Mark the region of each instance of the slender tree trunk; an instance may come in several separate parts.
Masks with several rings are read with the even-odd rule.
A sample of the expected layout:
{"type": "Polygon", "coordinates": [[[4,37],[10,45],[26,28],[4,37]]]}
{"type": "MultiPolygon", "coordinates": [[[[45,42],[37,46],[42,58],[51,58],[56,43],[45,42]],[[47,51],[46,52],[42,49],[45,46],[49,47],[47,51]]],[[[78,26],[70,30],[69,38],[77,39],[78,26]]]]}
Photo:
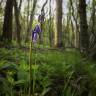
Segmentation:
{"type": "Polygon", "coordinates": [[[71,38],[72,46],[73,44],[76,48],[76,32],[74,30],[74,26],[72,18],[71,19],[71,38]]]}
{"type": "Polygon", "coordinates": [[[40,23],[40,25],[42,32],[39,33],[39,44],[43,44],[43,30],[44,28],[43,23],[40,23]]]}
{"type": "MultiPolygon", "coordinates": [[[[76,30],[74,33],[75,37],[75,47],[79,47],[79,26],[77,21],[78,19],[78,17],[76,16],[73,4],[73,2],[74,1],[70,0],[70,5],[72,9],[72,15],[75,22],[76,30]]],[[[76,2],[77,4],[77,1],[76,2]]],[[[76,5],[76,7],[77,7],[77,6],[76,5]]],[[[78,11],[78,10],[77,9],[77,11],[78,11]]],[[[77,12],[77,14],[78,14],[78,13],[77,12]]]]}
{"type": "Polygon", "coordinates": [[[1,5],[3,1],[3,0],[0,1],[0,7],[1,5]]]}
{"type": "Polygon", "coordinates": [[[21,44],[21,39],[20,35],[21,31],[21,27],[19,17],[20,11],[16,0],[14,0],[14,4],[15,14],[16,28],[17,38],[17,42],[20,47],[21,44]]]}
{"type": "Polygon", "coordinates": [[[22,2],[22,0],[20,0],[19,6],[19,10],[21,10],[22,2]]]}
{"type": "MultiPolygon", "coordinates": [[[[42,32],[39,33],[39,43],[42,44],[43,44],[43,33],[44,29],[43,31],[44,27],[44,21],[42,22],[40,22],[40,24],[42,32]]],[[[42,18],[45,19],[45,14],[44,16],[45,13],[44,10],[45,7],[48,1],[49,0],[46,0],[41,9],[41,12],[42,18]],[[42,13],[44,13],[43,15],[42,13]]]]}
{"type": "Polygon", "coordinates": [[[12,18],[13,18],[12,14],[13,10],[12,12],[13,8],[13,0],[7,0],[6,3],[5,11],[4,20],[3,28],[2,39],[4,41],[11,43],[12,39],[12,18]]]}
{"type": "Polygon", "coordinates": [[[87,22],[86,9],[86,0],[79,0],[79,9],[80,23],[80,48],[81,50],[86,52],[88,50],[89,46],[89,42],[88,29],[87,22]]]}
{"type": "Polygon", "coordinates": [[[50,10],[49,11],[49,17],[50,15],[49,20],[49,35],[50,47],[52,47],[53,43],[53,41],[52,36],[53,38],[52,30],[53,32],[52,28],[52,24],[51,11],[51,0],[50,0],[49,5],[50,10]]]}
{"type": "Polygon", "coordinates": [[[30,2],[31,4],[30,0],[28,0],[27,11],[27,29],[29,25],[29,21],[30,11],[29,13],[30,9],[30,2]]]}
{"type": "Polygon", "coordinates": [[[26,43],[29,39],[29,37],[31,30],[32,25],[35,12],[37,1],[38,0],[33,0],[33,6],[30,17],[30,22],[29,22],[27,31],[26,40],[25,39],[26,43]]]}
{"type": "Polygon", "coordinates": [[[57,38],[56,42],[55,43],[56,45],[54,46],[58,47],[62,47],[63,46],[62,35],[62,0],[56,0],[56,4],[57,8],[56,13],[56,34],[57,34],[55,38],[57,38]]]}
{"type": "Polygon", "coordinates": [[[92,11],[90,20],[89,25],[90,30],[89,28],[90,36],[90,45],[89,43],[90,47],[90,57],[95,60],[96,60],[96,31],[95,33],[96,29],[96,9],[95,11],[96,5],[96,1],[94,0],[92,0],[92,11]]]}
{"type": "Polygon", "coordinates": [[[90,30],[89,28],[90,32],[90,34],[91,36],[89,37],[92,37],[90,41],[90,48],[93,48],[96,43],[96,35],[95,31],[96,23],[96,14],[95,16],[96,12],[95,8],[96,6],[96,1],[94,0],[92,2],[92,11],[89,25],[90,30]]]}

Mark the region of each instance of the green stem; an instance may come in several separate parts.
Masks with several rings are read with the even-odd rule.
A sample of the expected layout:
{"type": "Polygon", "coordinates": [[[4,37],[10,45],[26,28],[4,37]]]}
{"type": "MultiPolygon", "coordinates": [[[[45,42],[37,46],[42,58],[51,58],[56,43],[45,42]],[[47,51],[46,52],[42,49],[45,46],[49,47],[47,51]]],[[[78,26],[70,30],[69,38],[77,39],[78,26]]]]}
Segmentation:
{"type": "Polygon", "coordinates": [[[36,61],[37,55],[36,50],[36,46],[34,46],[35,48],[35,62],[33,70],[34,70],[33,77],[33,96],[35,96],[35,87],[36,83],[35,85],[36,81],[36,73],[35,75],[36,71],[36,68],[35,70],[36,65],[36,61]]]}
{"type": "Polygon", "coordinates": [[[31,72],[32,64],[31,60],[32,54],[32,41],[31,40],[30,45],[29,58],[29,96],[31,96],[31,72]]]}

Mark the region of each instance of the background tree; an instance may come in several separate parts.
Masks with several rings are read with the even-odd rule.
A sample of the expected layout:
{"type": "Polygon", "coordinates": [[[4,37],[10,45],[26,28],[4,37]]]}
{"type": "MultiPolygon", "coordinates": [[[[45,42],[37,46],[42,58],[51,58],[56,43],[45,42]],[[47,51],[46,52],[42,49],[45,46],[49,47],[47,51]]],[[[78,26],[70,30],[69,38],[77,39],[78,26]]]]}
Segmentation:
{"type": "Polygon", "coordinates": [[[13,0],[7,0],[6,3],[5,11],[4,20],[3,28],[2,39],[4,41],[11,42],[12,40],[12,21],[13,15],[12,17],[13,9],[13,0]]]}
{"type": "Polygon", "coordinates": [[[79,0],[79,9],[80,23],[80,49],[83,51],[87,51],[89,47],[89,39],[88,30],[87,19],[86,12],[86,8],[87,4],[86,6],[86,0],[79,0]]]}
{"type": "MultiPolygon", "coordinates": [[[[76,30],[74,30],[74,45],[75,45],[75,47],[77,47],[78,48],[79,47],[79,24],[78,24],[78,6],[77,5],[78,5],[78,1],[77,0],[75,2],[73,0],[69,0],[70,3],[69,3],[69,5],[71,8],[72,11],[71,13],[72,14],[71,18],[73,17],[73,19],[75,24],[75,28],[76,30]],[[74,8],[74,5],[75,5],[75,8],[74,8]],[[75,3],[75,4],[74,3],[75,3]]],[[[74,25],[73,26],[74,27],[74,25]]]]}
{"type": "Polygon", "coordinates": [[[50,0],[49,3],[49,9],[50,7],[49,12],[49,38],[51,48],[53,45],[53,36],[52,23],[52,16],[51,12],[52,14],[51,10],[52,6],[51,8],[51,2],[53,1],[50,0]]]}
{"type": "MultiPolygon", "coordinates": [[[[20,24],[20,21],[19,18],[20,16],[19,15],[20,15],[20,9],[21,9],[20,6],[22,5],[20,4],[20,6],[18,7],[18,5],[16,0],[13,0],[14,3],[14,9],[15,9],[16,32],[17,33],[16,36],[17,36],[17,43],[19,44],[19,47],[21,45],[21,37],[20,37],[20,33],[21,33],[21,24],[20,24]]],[[[20,3],[21,3],[21,2],[20,3]]]]}
{"type": "MultiPolygon", "coordinates": [[[[33,0],[33,7],[31,11],[29,24],[28,25],[27,33],[26,37],[26,41],[30,40],[28,39],[31,32],[31,28],[32,26],[35,13],[36,6],[37,2],[37,0],[33,0]]],[[[29,6],[29,5],[28,4],[28,6],[29,6]]]]}
{"type": "Polygon", "coordinates": [[[56,0],[56,26],[55,39],[55,46],[60,47],[64,46],[63,45],[62,38],[62,0],[56,0]]]}
{"type": "Polygon", "coordinates": [[[96,48],[96,1],[94,0],[92,0],[91,7],[91,11],[90,9],[91,13],[91,16],[89,21],[89,25],[88,28],[89,26],[88,30],[90,34],[90,41],[89,45],[90,51],[90,57],[94,58],[95,56],[96,58],[96,50],[95,52],[96,48]]]}

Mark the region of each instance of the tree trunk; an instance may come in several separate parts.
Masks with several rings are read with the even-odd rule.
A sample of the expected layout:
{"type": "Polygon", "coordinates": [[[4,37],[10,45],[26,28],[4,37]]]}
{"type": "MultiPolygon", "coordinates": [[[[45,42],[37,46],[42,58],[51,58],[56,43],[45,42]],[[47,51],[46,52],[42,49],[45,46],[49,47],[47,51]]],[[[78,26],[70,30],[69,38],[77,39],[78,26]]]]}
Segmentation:
{"type": "Polygon", "coordinates": [[[0,1],[0,7],[1,5],[3,1],[3,0],[0,1]]]}
{"type": "Polygon", "coordinates": [[[14,4],[15,14],[16,28],[16,31],[17,35],[16,33],[17,37],[17,42],[20,47],[21,44],[21,39],[20,35],[21,27],[19,17],[20,11],[17,5],[18,5],[16,0],[14,0],[14,4]]]}
{"type": "Polygon", "coordinates": [[[22,0],[20,0],[19,6],[19,10],[21,10],[22,2],[22,0]]]}
{"type": "Polygon", "coordinates": [[[52,19],[51,15],[52,17],[51,11],[51,7],[52,9],[51,4],[51,0],[50,0],[49,5],[50,10],[49,11],[49,17],[50,15],[49,20],[49,35],[50,47],[54,46],[53,45],[53,36],[52,31],[53,33],[52,26],[52,19]]]}
{"type": "Polygon", "coordinates": [[[90,38],[90,42],[89,47],[90,45],[90,50],[89,53],[91,54],[89,54],[92,59],[96,60],[96,9],[95,11],[96,5],[96,1],[94,0],[92,0],[92,11],[90,20],[89,25],[90,38]]]}
{"type": "MultiPolygon", "coordinates": [[[[74,43],[75,43],[75,47],[77,47],[78,48],[79,47],[79,26],[78,26],[78,12],[77,13],[75,13],[76,10],[74,10],[74,6],[73,5],[74,3],[73,3],[74,1],[70,0],[70,5],[72,9],[72,16],[75,22],[76,31],[74,32],[74,35],[75,35],[75,40],[74,43]],[[76,16],[77,15],[77,16],[76,16]]],[[[78,1],[75,2],[76,4],[77,5],[77,3],[78,1]]],[[[77,7],[77,6],[76,6],[77,7]]],[[[78,10],[77,11],[78,11],[78,10]]]]}
{"type": "Polygon", "coordinates": [[[41,21],[43,22],[40,22],[40,25],[42,32],[39,33],[39,44],[43,44],[43,33],[44,29],[43,31],[44,27],[44,23],[45,15],[44,9],[48,1],[49,0],[46,0],[41,9],[41,16],[42,20],[41,21]],[[42,15],[42,13],[43,13],[43,14],[42,15]]]}
{"type": "Polygon", "coordinates": [[[29,35],[31,35],[31,29],[32,25],[35,12],[37,1],[38,0],[33,0],[33,6],[30,16],[30,22],[29,22],[27,31],[25,43],[26,42],[29,40],[29,35]]]}
{"type": "Polygon", "coordinates": [[[63,46],[62,37],[62,0],[56,0],[56,4],[57,8],[56,13],[56,34],[57,34],[55,38],[57,38],[56,43],[55,41],[55,46],[58,47],[62,47],[63,46]]]}
{"type": "Polygon", "coordinates": [[[87,22],[86,9],[86,0],[79,0],[79,9],[80,23],[80,49],[83,51],[87,52],[87,51],[89,47],[89,42],[88,29],[87,22]]]}
{"type": "Polygon", "coordinates": [[[89,43],[90,48],[93,48],[96,43],[96,31],[95,33],[96,25],[96,14],[95,16],[96,12],[95,8],[96,6],[96,1],[94,0],[93,0],[92,5],[92,11],[90,20],[89,25],[90,39],[90,45],[89,43]]]}
{"type": "Polygon", "coordinates": [[[43,31],[44,27],[43,23],[40,23],[40,27],[42,31],[42,32],[39,33],[39,44],[43,44],[43,31]]]}
{"type": "Polygon", "coordinates": [[[29,21],[30,11],[29,13],[30,9],[30,3],[33,3],[29,1],[31,0],[28,0],[27,4],[28,2],[27,9],[27,29],[29,25],[29,21]]]}
{"type": "Polygon", "coordinates": [[[12,14],[13,10],[12,12],[13,8],[13,0],[7,0],[6,3],[5,11],[4,20],[3,28],[2,39],[4,41],[11,43],[12,39],[12,18],[13,18],[12,14]]]}

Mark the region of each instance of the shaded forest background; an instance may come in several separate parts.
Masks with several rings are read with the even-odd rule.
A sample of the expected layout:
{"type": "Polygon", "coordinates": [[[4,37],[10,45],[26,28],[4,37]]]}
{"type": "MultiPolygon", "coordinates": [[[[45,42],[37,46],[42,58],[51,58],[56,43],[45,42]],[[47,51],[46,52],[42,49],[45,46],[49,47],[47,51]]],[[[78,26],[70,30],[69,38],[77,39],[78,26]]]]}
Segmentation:
{"type": "Polygon", "coordinates": [[[96,0],[0,0],[0,96],[96,96],[96,39],[96,0]],[[39,37],[35,44],[32,40],[32,31],[38,23],[38,16],[42,14],[42,9],[45,15],[44,18],[44,23],[40,22],[40,27],[42,31],[39,33],[39,37]]]}
{"type": "MultiPolygon", "coordinates": [[[[72,47],[80,49],[80,51],[85,51],[88,53],[90,52],[91,55],[96,54],[91,51],[94,51],[95,53],[95,44],[96,40],[95,33],[96,28],[95,27],[95,13],[96,1],[94,0],[88,0],[90,1],[82,0],[78,1],[74,0],[71,0],[65,1],[67,5],[66,6],[66,9],[65,9],[63,8],[64,4],[63,5],[63,0],[57,1],[59,0],[54,1],[56,5],[56,10],[55,8],[53,12],[52,10],[53,6],[51,0],[47,1],[49,2],[46,2],[48,8],[45,15],[45,21],[43,25],[42,23],[42,36],[41,41],[42,45],[54,47],[72,47]],[[65,10],[66,10],[66,13],[65,15],[64,13],[65,10]],[[47,13],[47,17],[46,15],[47,13]]],[[[26,1],[18,0],[1,0],[0,3],[0,27],[1,41],[0,45],[2,46],[4,43],[2,42],[6,42],[7,44],[7,45],[14,42],[14,43],[19,45],[20,46],[24,46],[30,39],[31,30],[35,28],[33,27],[36,26],[36,21],[38,25],[38,23],[36,17],[37,16],[42,13],[36,14],[36,11],[42,9],[39,4],[36,4],[40,1],[36,0],[30,0],[26,1]],[[27,3],[24,5],[22,5],[24,1],[25,2],[27,3]],[[22,7],[24,8],[23,12],[21,11],[22,7]]]]}

